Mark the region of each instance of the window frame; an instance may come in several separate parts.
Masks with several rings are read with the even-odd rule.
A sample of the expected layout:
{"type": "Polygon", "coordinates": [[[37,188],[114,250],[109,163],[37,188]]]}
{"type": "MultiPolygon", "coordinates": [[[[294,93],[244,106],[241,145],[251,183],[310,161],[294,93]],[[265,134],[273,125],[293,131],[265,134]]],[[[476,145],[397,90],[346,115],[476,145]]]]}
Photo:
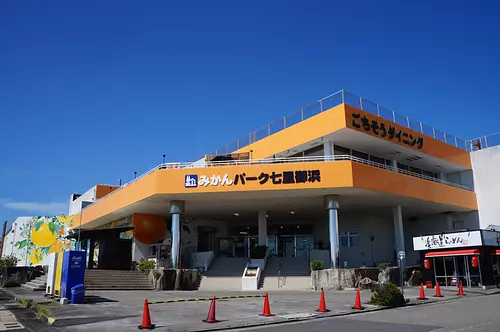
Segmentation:
{"type": "Polygon", "coordinates": [[[339,246],[345,248],[351,248],[360,246],[360,232],[358,231],[347,231],[345,232],[340,232],[339,235],[339,246]],[[342,238],[347,238],[347,246],[343,246],[342,243],[342,238]],[[357,244],[353,244],[351,238],[353,238],[356,237],[358,241],[357,240],[357,244]]]}

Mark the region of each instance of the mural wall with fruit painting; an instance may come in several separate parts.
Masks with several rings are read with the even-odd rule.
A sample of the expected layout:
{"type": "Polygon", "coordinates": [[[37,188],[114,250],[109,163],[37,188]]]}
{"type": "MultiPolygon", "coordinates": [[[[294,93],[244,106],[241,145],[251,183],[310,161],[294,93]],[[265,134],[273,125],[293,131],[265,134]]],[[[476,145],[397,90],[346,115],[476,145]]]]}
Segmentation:
{"type": "Polygon", "coordinates": [[[19,260],[18,266],[24,266],[47,265],[48,254],[55,252],[60,252],[70,249],[73,242],[64,238],[70,234],[73,220],[71,216],[35,216],[37,217],[26,218],[22,221],[16,223],[16,229],[11,231],[13,236],[11,252],[3,250],[5,254],[14,254],[19,260]]]}

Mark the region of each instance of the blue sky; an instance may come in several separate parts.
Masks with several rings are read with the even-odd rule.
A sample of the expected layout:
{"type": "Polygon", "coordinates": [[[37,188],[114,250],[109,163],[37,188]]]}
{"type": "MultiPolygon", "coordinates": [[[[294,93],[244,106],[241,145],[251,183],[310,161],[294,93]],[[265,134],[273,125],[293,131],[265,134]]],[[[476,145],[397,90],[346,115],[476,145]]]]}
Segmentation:
{"type": "Polygon", "coordinates": [[[98,183],[115,184],[120,177],[126,181],[160,163],[164,152],[168,161],[191,161],[296,109],[340,89],[346,89],[464,139],[499,131],[498,92],[500,88],[500,22],[497,18],[500,6],[493,1],[466,2],[456,1],[246,1],[25,1],[7,0],[0,2],[0,220],[13,220],[18,216],[66,213],[70,193],[84,191],[98,183]]]}

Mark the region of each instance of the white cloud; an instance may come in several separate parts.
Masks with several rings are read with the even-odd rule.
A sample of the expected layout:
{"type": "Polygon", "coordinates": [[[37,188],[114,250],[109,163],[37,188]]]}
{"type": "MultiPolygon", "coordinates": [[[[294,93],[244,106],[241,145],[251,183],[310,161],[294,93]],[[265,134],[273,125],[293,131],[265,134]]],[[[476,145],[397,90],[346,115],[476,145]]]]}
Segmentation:
{"type": "Polygon", "coordinates": [[[7,201],[5,202],[0,202],[7,208],[15,210],[26,211],[35,212],[33,213],[39,214],[60,215],[65,212],[68,208],[67,203],[63,203],[51,202],[47,203],[27,202],[11,202],[7,201]]]}

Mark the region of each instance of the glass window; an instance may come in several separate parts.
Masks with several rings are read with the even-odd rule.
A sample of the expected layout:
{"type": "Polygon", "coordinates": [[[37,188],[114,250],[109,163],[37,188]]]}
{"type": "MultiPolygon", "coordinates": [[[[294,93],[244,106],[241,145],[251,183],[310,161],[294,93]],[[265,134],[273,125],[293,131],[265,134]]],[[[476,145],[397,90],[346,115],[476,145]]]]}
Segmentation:
{"type": "Polygon", "coordinates": [[[359,232],[355,231],[356,232],[348,232],[340,233],[340,246],[343,247],[350,247],[359,246],[359,232]]]}
{"type": "Polygon", "coordinates": [[[343,247],[349,247],[349,239],[347,235],[345,234],[347,233],[341,233],[340,236],[340,246],[343,247]]]}
{"type": "Polygon", "coordinates": [[[335,155],[351,155],[351,152],[349,148],[341,147],[343,146],[334,145],[334,151],[335,155]]]}
{"type": "Polygon", "coordinates": [[[410,166],[409,167],[409,171],[414,173],[421,174],[422,172],[423,171],[419,168],[414,167],[410,166]]]}
{"type": "Polygon", "coordinates": [[[359,246],[359,232],[350,232],[349,235],[349,245],[350,247],[359,246]]]}
{"type": "Polygon", "coordinates": [[[302,157],[304,156],[304,152],[302,152],[304,151],[300,152],[296,154],[289,156],[292,158],[298,157],[302,157]]]}
{"type": "Polygon", "coordinates": [[[434,179],[434,175],[435,173],[429,171],[423,170],[422,169],[422,173],[424,176],[433,177],[434,179]]]}
{"type": "Polygon", "coordinates": [[[367,153],[359,152],[361,151],[352,150],[352,155],[359,158],[366,160],[370,159],[368,158],[368,154],[367,153]]]}
{"type": "Polygon", "coordinates": [[[376,162],[381,164],[385,164],[386,162],[385,158],[378,157],[378,156],[371,155],[369,156],[370,160],[371,161],[376,162]]]}
{"type": "Polygon", "coordinates": [[[403,164],[398,162],[397,165],[398,169],[404,170],[408,171],[408,165],[403,164]]]}

